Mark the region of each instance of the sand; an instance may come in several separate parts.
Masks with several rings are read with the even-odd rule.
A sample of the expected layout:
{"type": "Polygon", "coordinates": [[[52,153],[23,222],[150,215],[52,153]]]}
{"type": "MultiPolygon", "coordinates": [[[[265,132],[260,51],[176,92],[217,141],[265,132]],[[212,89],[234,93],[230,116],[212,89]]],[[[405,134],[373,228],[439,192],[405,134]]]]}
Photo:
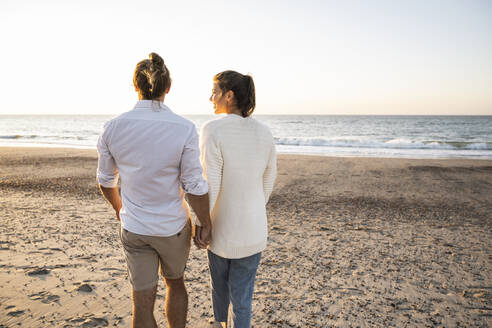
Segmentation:
{"type": "MultiPolygon", "coordinates": [[[[263,255],[257,278],[253,309],[253,327],[490,327],[492,323],[492,161],[476,160],[437,160],[346,158],[280,155],[278,179],[268,209],[270,234],[268,247],[263,255]]],[[[130,285],[127,278],[126,267],[118,236],[119,223],[113,216],[113,212],[98,192],[95,179],[97,156],[95,151],[51,148],[6,148],[0,150],[0,327],[129,327],[131,319],[130,285]]],[[[189,297],[188,327],[201,327],[212,315],[206,253],[193,247],[185,276],[189,297]]],[[[164,285],[160,282],[155,313],[160,327],[166,327],[163,302],[164,285]]]]}

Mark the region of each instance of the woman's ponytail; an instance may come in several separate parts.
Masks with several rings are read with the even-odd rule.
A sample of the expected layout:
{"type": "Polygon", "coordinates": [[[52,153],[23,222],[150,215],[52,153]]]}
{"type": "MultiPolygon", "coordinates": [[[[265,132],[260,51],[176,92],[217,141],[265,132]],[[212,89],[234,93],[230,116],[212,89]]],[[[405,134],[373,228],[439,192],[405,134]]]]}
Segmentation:
{"type": "Polygon", "coordinates": [[[247,86],[246,98],[247,100],[244,107],[241,110],[243,117],[247,117],[247,116],[251,115],[254,110],[256,105],[255,92],[255,87],[253,79],[250,75],[245,75],[246,82],[247,86]]]}

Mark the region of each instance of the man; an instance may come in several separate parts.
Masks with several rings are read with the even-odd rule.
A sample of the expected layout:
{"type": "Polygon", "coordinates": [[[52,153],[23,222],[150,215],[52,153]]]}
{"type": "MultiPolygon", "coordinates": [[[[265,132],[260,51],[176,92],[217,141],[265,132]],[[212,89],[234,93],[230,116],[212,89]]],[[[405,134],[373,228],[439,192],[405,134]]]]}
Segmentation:
{"type": "Polygon", "coordinates": [[[163,103],[170,86],[169,72],[158,54],[151,54],[150,58],[137,64],[134,76],[134,86],[140,97],[134,109],[127,112],[108,122],[98,141],[98,165],[97,178],[102,193],[115,210],[116,218],[121,221],[120,235],[128,267],[129,279],[132,284],[133,316],[133,327],[157,327],[153,312],[158,280],[158,266],[166,284],[166,315],[170,328],[185,327],[188,303],[187,293],[184,285],[183,276],[190,249],[191,225],[189,218],[189,208],[184,198],[185,193],[201,225],[196,231],[195,242],[198,247],[205,248],[209,242],[211,226],[209,212],[208,186],[202,175],[202,168],[199,161],[198,136],[193,123],[175,114],[163,103]],[[116,184],[121,175],[121,198],[116,184]]]}

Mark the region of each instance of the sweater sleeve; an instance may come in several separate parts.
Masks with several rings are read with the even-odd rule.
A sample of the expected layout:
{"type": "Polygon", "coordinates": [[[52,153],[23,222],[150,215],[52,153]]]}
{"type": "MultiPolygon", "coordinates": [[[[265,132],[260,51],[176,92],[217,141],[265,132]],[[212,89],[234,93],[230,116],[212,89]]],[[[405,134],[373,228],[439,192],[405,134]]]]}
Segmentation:
{"type": "Polygon", "coordinates": [[[263,175],[263,189],[265,197],[265,204],[268,203],[269,198],[273,190],[274,184],[276,178],[277,172],[277,159],[275,146],[273,143],[271,148],[270,155],[267,166],[263,175]]]}
{"type": "Polygon", "coordinates": [[[206,125],[202,130],[200,143],[201,157],[201,162],[204,169],[204,174],[208,182],[209,188],[209,196],[210,212],[212,213],[220,192],[222,182],[223,164],[223,159],[220,147],[219,141],[215,134],[211,131],[210,127],[206,125]]]}

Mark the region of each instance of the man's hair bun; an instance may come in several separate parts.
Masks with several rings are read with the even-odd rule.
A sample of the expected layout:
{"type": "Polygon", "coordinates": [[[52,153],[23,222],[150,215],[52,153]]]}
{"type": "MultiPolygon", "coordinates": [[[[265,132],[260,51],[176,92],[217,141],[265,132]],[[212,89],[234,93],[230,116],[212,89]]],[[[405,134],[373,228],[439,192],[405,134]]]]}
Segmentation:
{"type": "Polygon", "coordinates": [[[156,53],[153,52],[149,54],[149,57],[153,65],[154,65],[158,68],[163,68],[164,66],[164,60],[156,53]]]}
{"type": "Polygon", "coordinates": [[[134,72],[133,82],[136,88],[143,99],[152,100],[159,99],[164,93],[168,91],[171,84],[171,79],[170,74],[162,58],[156,53],[153,52],[149,54],[149,59],[142,60],[137,65],[134,72]]]}

